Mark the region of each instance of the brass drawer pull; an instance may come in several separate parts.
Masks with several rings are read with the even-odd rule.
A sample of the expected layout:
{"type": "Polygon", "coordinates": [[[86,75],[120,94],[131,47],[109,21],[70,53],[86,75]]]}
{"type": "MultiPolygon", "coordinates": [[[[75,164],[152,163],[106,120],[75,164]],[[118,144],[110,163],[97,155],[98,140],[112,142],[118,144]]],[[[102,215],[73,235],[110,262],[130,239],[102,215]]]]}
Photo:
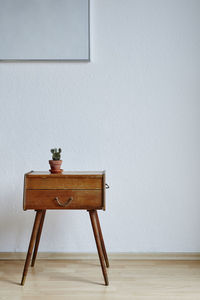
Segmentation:
{"type": "Polygon", "coordinates": [[[73,199],[73,197],[71,197],[64,203],[62,203],[60,202],[58,197],[55,198],[55,199],[57,202],[59,206],[64,207],[68,206],[72,201],[73,199]]]}
{"type": "Polygon", "coordinates": [[[110,187],[106,182],[105,187],[106,185],[106,189],[109,189],[110,187]]]}

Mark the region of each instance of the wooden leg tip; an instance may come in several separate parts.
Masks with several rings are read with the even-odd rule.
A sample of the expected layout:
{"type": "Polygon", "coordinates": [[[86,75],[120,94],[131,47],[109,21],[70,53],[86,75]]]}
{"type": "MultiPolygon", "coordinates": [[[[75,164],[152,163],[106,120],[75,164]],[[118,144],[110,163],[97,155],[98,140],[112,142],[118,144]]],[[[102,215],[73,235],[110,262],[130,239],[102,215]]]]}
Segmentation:
{"type": "Polygon", "coordinates": [[[105,283],[105,286],[108,286],[109,285],[109,281],[107,276],[106,275],[104,279],[105,283]]]}
{"type": "Polygon", "coordinates": [[[23,276],[21,283],[22,286],[24,286],[25,282],[26,276],[23,276]]]}

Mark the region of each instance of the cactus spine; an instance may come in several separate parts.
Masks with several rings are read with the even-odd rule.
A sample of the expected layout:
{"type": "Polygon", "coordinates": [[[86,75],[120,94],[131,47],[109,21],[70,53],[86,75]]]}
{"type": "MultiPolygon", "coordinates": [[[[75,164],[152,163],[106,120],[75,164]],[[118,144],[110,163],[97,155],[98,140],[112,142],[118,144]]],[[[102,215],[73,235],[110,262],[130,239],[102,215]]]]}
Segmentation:
{"type": "Polygon", "coordinates": [[[61,148],[57,149],[58,148],[55,148],[50,150],[52,154],[52,159],[55,160],[60,160],[61,156],[60,152],[61,153],[62,152],[61,148]]]}

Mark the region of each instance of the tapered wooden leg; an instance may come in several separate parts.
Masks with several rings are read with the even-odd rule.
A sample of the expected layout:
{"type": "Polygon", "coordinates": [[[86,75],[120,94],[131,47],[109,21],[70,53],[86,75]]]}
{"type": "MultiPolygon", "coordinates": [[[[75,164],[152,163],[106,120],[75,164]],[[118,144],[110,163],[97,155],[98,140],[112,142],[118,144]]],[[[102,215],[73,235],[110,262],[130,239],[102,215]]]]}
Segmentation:
{"type": "Polygon", "coordinates": [[[42,213],[41,221],[40,222],[38,231],[36,239],[35,246],[33,254],[31,266],[34,267],[35,262],[38,250],[40,239],[42,231],[44,220],[46,212],[46,210],[43,210],[42,213]]]}
{"type": "Polygon", "coordinates": [[[98,214],[96,210],[95,209],[95,214],[97,226],[98,230],[101,243],[102,248],[105,261],[107,269],[109,267],[109,263],[107,254],[105,246],[103,237],[100,224],[98,214]]]}
{"type": "Polygon", "coordinates": [[[42,215],[42,210],[36,212],[36,215],[32,232],[31,236],[28,250],[24,267],[23,275],[22,276],[21,285],[24,285],[30,262],[33,249],[36,238],[40,223],[42,215]]]}
{"type": "Polygon", "coordinates": [[[107,274],[106,267],[104,263],[104,257],[102,249],[101,242],[98,229],[96,218],[95,210],[90,210],[89,212],[92,226],[95,239],[98,252],[99,258],[101,264],[102,272],[104,277],[105,285],[109,285],[107,274]]]}

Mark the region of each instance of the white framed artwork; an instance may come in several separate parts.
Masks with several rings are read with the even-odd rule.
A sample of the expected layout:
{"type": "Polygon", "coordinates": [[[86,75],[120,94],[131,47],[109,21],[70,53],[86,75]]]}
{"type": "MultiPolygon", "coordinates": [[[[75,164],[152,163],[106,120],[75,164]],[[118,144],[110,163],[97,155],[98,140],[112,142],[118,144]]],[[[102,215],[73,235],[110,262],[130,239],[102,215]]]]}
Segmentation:
{"type": "Polygon", "coordinates": [[[90,5],[89,0],[0,0],[0,60],[7,61],[13,60],[32,61],[54,60],[59,61],[72,61],[70,60],[86,61],[90,61],[90,30],[89,13],[90,5]]]}

